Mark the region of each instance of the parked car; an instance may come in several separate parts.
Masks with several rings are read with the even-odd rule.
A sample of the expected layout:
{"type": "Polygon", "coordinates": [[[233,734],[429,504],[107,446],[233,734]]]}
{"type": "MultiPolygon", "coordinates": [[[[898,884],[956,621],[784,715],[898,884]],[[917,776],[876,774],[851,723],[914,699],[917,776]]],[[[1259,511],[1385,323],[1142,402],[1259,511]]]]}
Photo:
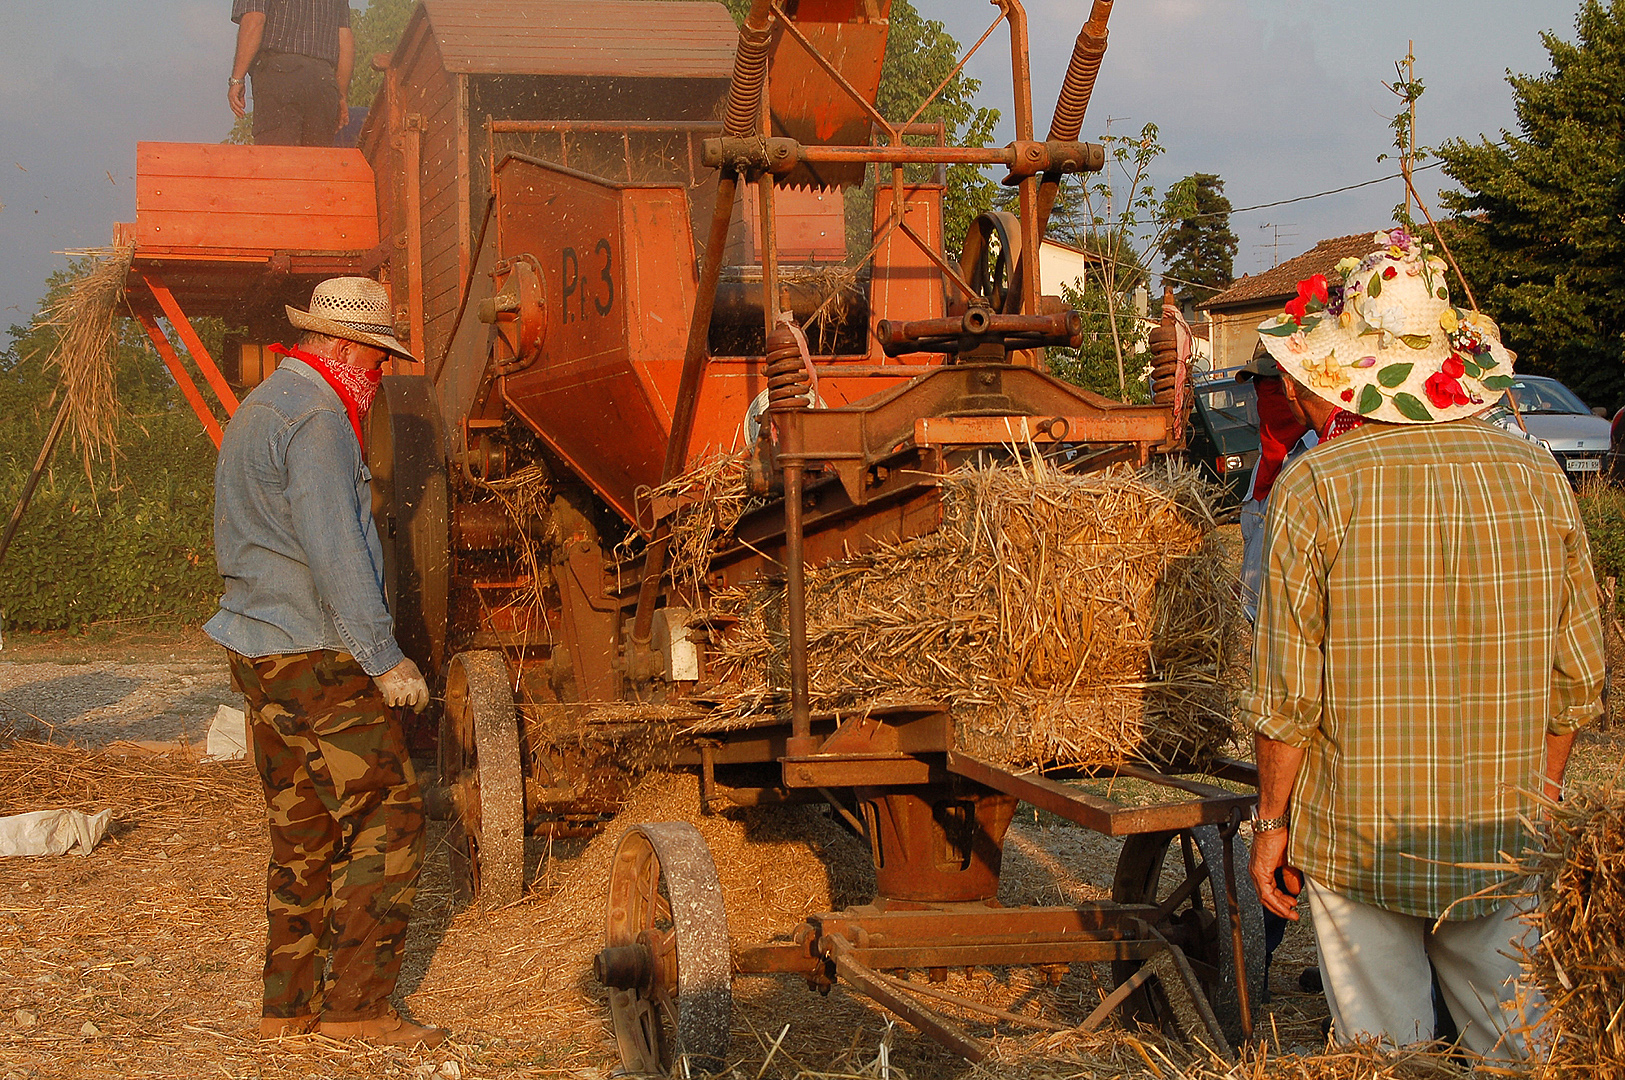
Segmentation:
{"type": "Polygon", "coordinates": [[[1239,506],[1246,494],[1260,450],[1256,401],[1252,382],[1237,382],[1234,377],[1237,367],[1199,374],[1193,383],[1194,403],[1192,426],[1187,442],[1187,458],[1203,469],[1211,479],[1226,489],[1225,506],[1239,506]]]}
{"type": "MultiPolygon", "coordinates": [[[[1521,415],[1526,432],[1551,452],[1575,485],[1602,472],[1612,444],[1612,428],[1625,426],[1608,422],[1604,408],[1591,409],[1570,389],[1556,379],[1519,374],[1509,391],[1521,415]]],[[[1516,420],[1507,412],[1501,426],[1516,427],[1516,420]]]]}

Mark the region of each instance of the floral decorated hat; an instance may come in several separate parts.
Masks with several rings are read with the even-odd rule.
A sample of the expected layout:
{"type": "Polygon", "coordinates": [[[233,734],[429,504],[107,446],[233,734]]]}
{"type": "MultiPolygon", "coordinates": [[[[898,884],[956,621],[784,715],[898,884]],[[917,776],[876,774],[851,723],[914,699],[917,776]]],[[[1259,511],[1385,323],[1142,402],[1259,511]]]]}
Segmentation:
{"type": "Polygon", "coordinates": [[[1410,425],[1467,418],[1495,401],[1512,382],[1514,354],[1501,345],[1494,321],[1450,304],[1445,262],[1401,227],[1373,235],[1376,249],[1362,259],[1344,258],[1330,279],[1319,273],[1297,284],[1298,296],[1257,328],[1267,349],[1287,374],[1327,402],[1374,420],[1410,425]]]}

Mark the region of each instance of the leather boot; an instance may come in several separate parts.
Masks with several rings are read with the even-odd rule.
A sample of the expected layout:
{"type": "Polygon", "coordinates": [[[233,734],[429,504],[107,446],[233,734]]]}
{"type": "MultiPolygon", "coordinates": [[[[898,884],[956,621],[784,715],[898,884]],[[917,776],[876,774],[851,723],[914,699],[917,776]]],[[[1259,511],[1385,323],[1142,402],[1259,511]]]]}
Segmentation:
{"type": "Polygon", "coordinates": [[[312,1014],[293,1017],[262,1017],[260,1023],[260,1038],[265,1039],[274,1039],[309,1034],[317,1028],[318,1018],[312,1014]]]}
{"type": "Polygon", "coordinates": [[[421,1046],[431,1048],[439,1045],[446,1038],[447,1030],[437,1027],[416,1025],[401,1019],[392,1008],[380,1017],[359,1021],[339,1022],[323,1020],[319,1026],[320,1034],[337,1039],[355,1039],[377,1046],[421,1046]]]}

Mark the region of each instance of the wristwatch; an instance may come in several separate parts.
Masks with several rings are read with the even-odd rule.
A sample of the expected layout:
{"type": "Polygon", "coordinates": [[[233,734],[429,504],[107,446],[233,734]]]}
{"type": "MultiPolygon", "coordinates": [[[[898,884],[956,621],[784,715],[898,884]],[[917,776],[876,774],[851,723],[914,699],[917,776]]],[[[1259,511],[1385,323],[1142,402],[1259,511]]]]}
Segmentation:
{"type": "Polygon", "coordinates": [[[1255,837],[1259,834],[1289,829],[1290,825],[1290,814],[1286,813],[1274,818],[1263,818],[1255,816],[1250,822],[1252,832],[1255,837]]]}

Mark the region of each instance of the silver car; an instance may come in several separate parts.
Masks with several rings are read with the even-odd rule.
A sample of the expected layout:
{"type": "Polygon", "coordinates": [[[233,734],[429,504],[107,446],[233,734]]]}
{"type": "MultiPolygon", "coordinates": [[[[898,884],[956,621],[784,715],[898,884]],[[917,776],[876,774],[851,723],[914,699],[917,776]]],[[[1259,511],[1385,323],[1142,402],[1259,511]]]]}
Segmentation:
{"type": "MultiPolygon", "coordinates": [[[[1610,448],[1611,428],[1604,409],[1591,409],[1572,391],[1557,380],[1541,376],[1519,375],[1509,389],[1529,437],[1546,447],[1565,470],[1571,481],[1576,484],[1603,471],[1610,448]]],[[[1517,420],[1502,403],[1484,417],[1510,430],[1517,430],[1517,420]]]]}

